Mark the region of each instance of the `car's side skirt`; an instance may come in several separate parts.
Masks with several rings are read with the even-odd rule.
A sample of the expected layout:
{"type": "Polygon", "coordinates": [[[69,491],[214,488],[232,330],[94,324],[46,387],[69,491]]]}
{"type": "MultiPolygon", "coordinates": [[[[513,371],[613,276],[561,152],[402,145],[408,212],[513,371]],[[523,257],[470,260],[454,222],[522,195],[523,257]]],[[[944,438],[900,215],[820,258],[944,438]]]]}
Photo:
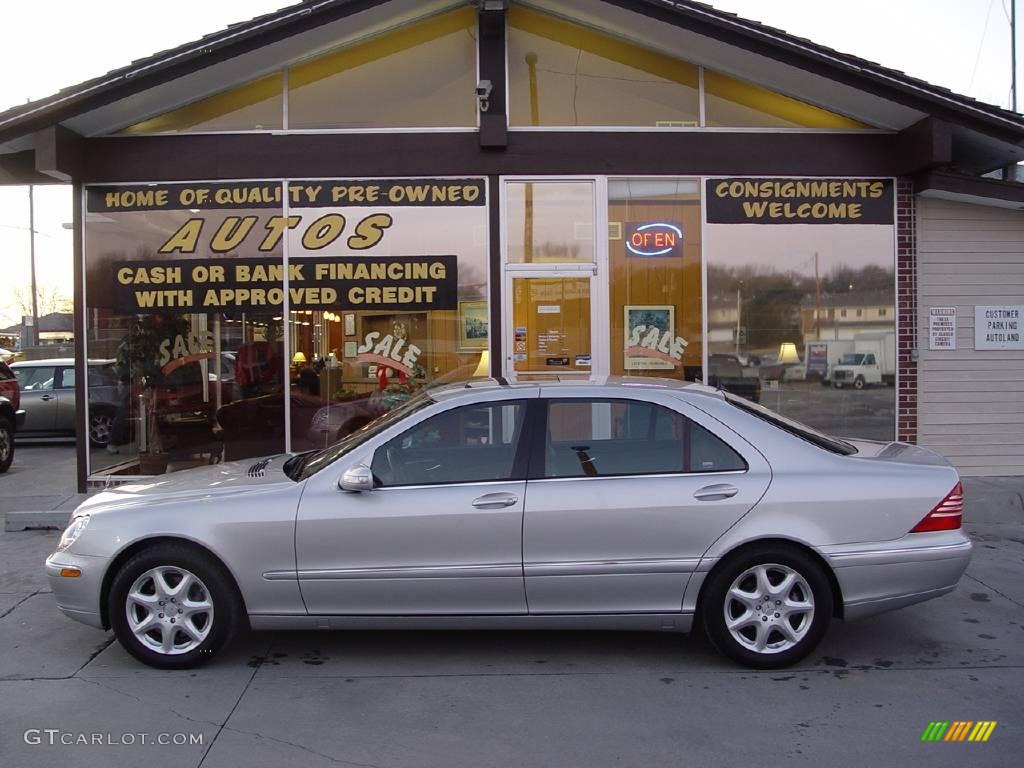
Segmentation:
{"type": "Polygon", "coordinates": [[[693,622],[693,613],[645,613],[641,614],[559,614],[537,615],[475,615],[471,616],[451,615],[427,616],[332,616],[248,615],[253,630],[304,630],[321,629],[368,630],[534,630],[550,629],[557,630],[606,630],[690,632],[693,622]]]}

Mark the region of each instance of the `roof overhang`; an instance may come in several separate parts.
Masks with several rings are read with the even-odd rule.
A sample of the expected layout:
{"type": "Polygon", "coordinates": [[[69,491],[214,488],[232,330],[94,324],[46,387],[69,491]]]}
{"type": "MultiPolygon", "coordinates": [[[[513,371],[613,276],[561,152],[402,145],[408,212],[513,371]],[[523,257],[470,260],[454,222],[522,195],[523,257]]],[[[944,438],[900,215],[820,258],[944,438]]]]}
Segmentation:
{"type": "Polygon", "coordinates": [[[996,179],[970,176],[942,171],[932,171],[915,178],[915,192],[924,197],[943,199],[966,203],[1017,210],[1024,209],[1024,184],[996,179]]]}

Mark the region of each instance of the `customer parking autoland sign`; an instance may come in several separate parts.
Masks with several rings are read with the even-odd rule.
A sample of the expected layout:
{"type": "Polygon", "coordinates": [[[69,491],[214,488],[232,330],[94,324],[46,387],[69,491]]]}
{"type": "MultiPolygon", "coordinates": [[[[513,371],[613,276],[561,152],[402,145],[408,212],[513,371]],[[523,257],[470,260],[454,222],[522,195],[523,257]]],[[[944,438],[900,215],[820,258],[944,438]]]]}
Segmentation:
{"type": "Polygon", "coordinates": [[[975,350],[1024,350],[1024,305],[1003,305],[999,306],[975,306],[975,350]]]}

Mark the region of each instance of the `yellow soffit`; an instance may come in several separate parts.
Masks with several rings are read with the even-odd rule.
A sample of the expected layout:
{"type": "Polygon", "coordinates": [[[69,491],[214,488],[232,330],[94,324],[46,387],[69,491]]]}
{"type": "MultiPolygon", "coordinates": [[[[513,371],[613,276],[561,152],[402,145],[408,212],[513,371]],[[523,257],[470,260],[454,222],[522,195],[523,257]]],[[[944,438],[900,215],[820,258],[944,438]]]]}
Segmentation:
{"type": "Polygon", "coordinates": [[[841,129],[865,129],[869,126],[841,115],[737,79],[705,69],[704,76],[705,93],[773,116],[791,123],[808,128],[841,129]]]}
{"type": "Polygon", "coordinates": [[[294,66],[289,71],[289,88],[293,89],[307,85],[329,76],[367,64],[458,32],[476,29],[476,10],[468,5],[456,10],[438,15],[412,24],[294,66]]]}
{"type": "Polygon", "coordinates": [[[517,5],[512,5],[509,10],[509,23],[513,28],[582,50],[592,54],[673,82],[698,89],[698,68],[692,64],[631,43],[601,32],[517,5]]]}
{"type": "Polygon", "coordinates": [[[130,134],[150,134],[184,130],[267,100],[282,97],[283,81],[281,74],[275,74],[192,103],[125,128],[121,133],[130,134]]]}

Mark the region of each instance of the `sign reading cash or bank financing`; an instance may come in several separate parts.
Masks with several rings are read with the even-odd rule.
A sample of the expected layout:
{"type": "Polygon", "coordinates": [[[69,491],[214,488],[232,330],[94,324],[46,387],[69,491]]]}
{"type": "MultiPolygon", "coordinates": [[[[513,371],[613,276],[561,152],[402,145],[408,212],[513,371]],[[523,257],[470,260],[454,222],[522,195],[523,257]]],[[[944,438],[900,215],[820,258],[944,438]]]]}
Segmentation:
{"type": "Polygon", "coordinates": [[[273,182],[138,185],[88,188],[87,203],[89,213],[167,212],[153,223],[167,232],[155,253],[112,262],[114,311],[127,314],[179,311],[281,310],[286,293],[292,310],[323,309],[405,311],[453,310],[457,308],[457,258],[453,255],[394,254],[388,244],[388,232],[410,208],[439,209],[486,204],[482,179],[384,179],[376,180],[292,181],[287,186],[273,182]],[[290,247],[286,287],[281,245],[286,238],[290,247]]]}

